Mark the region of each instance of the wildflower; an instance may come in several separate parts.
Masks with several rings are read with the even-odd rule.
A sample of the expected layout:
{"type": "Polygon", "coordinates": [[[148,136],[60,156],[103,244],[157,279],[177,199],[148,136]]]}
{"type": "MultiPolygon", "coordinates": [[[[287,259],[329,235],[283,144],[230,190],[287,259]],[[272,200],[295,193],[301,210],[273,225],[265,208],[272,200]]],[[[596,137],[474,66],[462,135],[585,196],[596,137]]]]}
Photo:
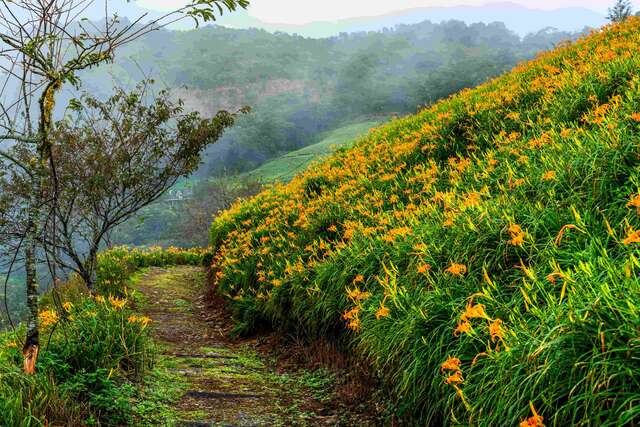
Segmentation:
{"type": "Polygon", "coordinates": [[[49,327],[57,322],[59,318],[57,312],[54,310],[46,310],[40,312],[38,318],[39,316],[40,323],[43,328],[49,327]]]}
{"type": "Polygon", "coordinates": [[[359,307],[354,307],[354,308],[350,310],[345,312],[342,317],[343,317],[344,320],[351,320],[357,317],[359,313],[360,309],[359,307]]]}
{"type": "Polygon", "coordinates": [[[509,227],[508,231],[511,237],[509,244],[516,246],[523,246],[526,236],[526,232],[524,232],[520,226],[516,224],[514,224],[509,227]]]}
{"type": "Polygon", "coordinates": [[[64,304],[63,302],[63,309],[68,313],[72,312],[73,304],[69,302],[65,302],[64,304]]]}
{"type": "Polygon", "coordinates": [[[471,323],[466,320],[463,321],[458,323],[458,324],[454,332],[454,336],[458,336],[462,334],[468,333],[472,331],[472,327],[471,323]]]}
{"type": "Polygon", "coordinates": [[[139,316],[133,315],[128,318],[128,322],[129,324],[133,324],[137,323],[141,325],[142,329],[146,328],[149,323],[150,323],[151,319],[145,316],[139,316]]]}
{"type": "Polygon", "coordinates": [[[152,320],[148,317],[144,316],[137,316],[133,315],[128,318],[128,323],[132,324],[136,323],[140,324],[141,328],[145,329],[151,321],[152,320]]]}
{"type": "Polygon", "coordinates": [[[427,264],[423,264],[418,267],[417,272],[420,274],[425,274],[429,271],[431,270],[431,265],[427,264]]]}
{"type": "Polygon", "coordinates": [[[556,175],[555,171],[554,171],[548,170],[550,171],[546,171],[542,176],[542,180],[547,181],[551,181],[556,179],[556,175]]]}
{"type": "Polygon", "coordinates": [[[329,232],[336,233],[338,230],[336,225],[332,225],[327,229],[329,232]]]}
{"type": "Polygon", "coordinates": [[[464,378],[462,377],[462,373],[461,371],[457,371],[451,375],[445,380],[446,384],[460,384],[464,382],[464,378]]]}
{"type": "Polygon", "coordinates": [[[125,299],[120,298],[111,296],[108,297],[109,301],[111,305],[115,308],[119,310],[123,308],[127,304],[127,300],[125,299]]]}
{"type": "Polygon", "coordinates": [[[100,303],[104,304],[106,302],[104,297],[101,295],[97,295],[96,297],[95,295],[95,300],[100,303]]]}
{"type": "Polygon", "coordinates": [[[353,319],[348,323],[348,328],[356,332],[357,332],[361,329],[360,324],[360,320],[357,318],[353,319]]]}
{"type": "Polygon", "coordinates": [[[357,274],[353,281],[353,284],[361,283],[364,282],[364,276],[360,274],[357,274]]]}
{"type": "Polygon", "coordinates": [[[388,317],[390,313],[389,309],[383,304],[385,303],[381,303],[380,307],[377,311],[375,315],[377,320],[379,320],[384,317],[388,317]]]}
{"type": "Polygon", "coordinates": [[[489,331],[493,342],[497,339],[503,340],[504,338],[504,330],[502,327],[503,322],[501,319],[497,319],[493,321],[492,321],[489,326],[489,331]]]}
{"type": "Polygon", "coordinates": [[[453,275],[454,276],[460,277],[467,273],[467,267],[463,264],[452,263],[450,267],[448,267],[445,271],[453,275]]]}
{"type": "Polygon", "coordinates": [[[484,304],[479,304],[473,305],[472,303],[468,303],[465,311],[461,317],[463,321],[474,318],[479,318],[490,319],[486,313],[484,304]]]}
{"type": "Polygon", "coordinates": [[[633,243],[640,243],[640,230],[636,231],[633,231],[633,229],[629,229],[627,237],[623,240],[623,244],[628,245],[632,244],[633,243]]]}
{"type": "Polygon", "coordinates": [[[456,371],[460,370],[461,360],[458,358],[449,356],[445,362],[441,364],[441,371],[443,372],[446,370],[452,371],[456,371]]]}
{"type": "Polygon", "coordinates": [[[631,119],[637,122],[640,122],[640,113],[636,112],[635,112],[630,115],[631,119]]]}
{"type": "Polygon", "coordinates": [[[637,194],[628,202],[626,206],[630,208],[630,207],[634,207],[639,210],[638,211],[640,214],[640,194],[637,194]]]}
{"type": "Polygon", "coordinates": [[[367,299],[370,295],[370,293],[365,291],[365,292],[362,291],[357,287],[353,289],[347,289],[347,296],[352,300],[358,302],[361,300],[367,299]]]}
{"type": "Polygon", "coordinates": [[[531,402],[530,407],[533,415],[520,423],[520,427],[544,427],[543,418],[543,417],[538,414],[534,407],[532,403],[531,402]]]}

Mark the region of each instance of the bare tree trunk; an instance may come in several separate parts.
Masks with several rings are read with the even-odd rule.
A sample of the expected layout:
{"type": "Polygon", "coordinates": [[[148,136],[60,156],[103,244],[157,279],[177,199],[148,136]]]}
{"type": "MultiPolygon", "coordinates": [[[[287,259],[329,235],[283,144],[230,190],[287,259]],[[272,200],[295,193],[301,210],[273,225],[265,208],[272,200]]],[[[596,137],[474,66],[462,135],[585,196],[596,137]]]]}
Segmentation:
{"type": "Polygon", "coordinates": [[[95,247],[90,250],[90,251],[84,264],[82,267],[82,273],[81,275],[87,287],[91,294],[94,294],[95,288],[97,281],[97,269],[98,265],[97,258],[97,248],[95,247]]]}
{"type": "MultiPolygon", "coordinates": [[[[31,375],[35,374],[35,367],[39,351],[39,328],[38,315],[39,309],[38,305],[39,285],[37,276],[36,261],[36,241],[38,232],[37,227],[39,213],[39,209],[35,188],[30,201],[29,211],[28,228],[26,237],[25,256],[26,282],[27,304],[29,315],[27,326],[26,340],[23,348],[24,362],[24,372],[31,375]]],[[[39,180],[36,179],[33,187],[39,187],[39,180]]]]}
{"type": "Polygon", "coordinates": [[[56,80],[47,85],[39,101],[40,107],[39,130],[39,141],[37,151],[37,165],[35,169],[36,173],[33,180],[33,187],[28,208],[28,226],[26,237],[25,259],[27,302],[29,314],[25,344],[23,348],[24,364],[24,372],[31,375],[36,373],[36,365],[39,352],[39,324],[38,320],[39,308],[39,283],[37,275],[37,242],[39,237],[42,212],[41,206],[43,199],[43,190],[47,184],[48,176],[47,165],[51,155],[51,144],[50,135],[53,111],[55,106],[55,94],[61,87],[61,82],[56,80]]]}

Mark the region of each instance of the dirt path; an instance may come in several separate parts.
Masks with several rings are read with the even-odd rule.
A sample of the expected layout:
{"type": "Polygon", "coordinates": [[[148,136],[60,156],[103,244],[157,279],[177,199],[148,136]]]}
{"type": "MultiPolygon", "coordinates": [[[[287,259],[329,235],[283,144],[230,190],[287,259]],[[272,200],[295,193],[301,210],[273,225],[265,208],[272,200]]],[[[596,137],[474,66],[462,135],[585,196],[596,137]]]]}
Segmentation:
{"type": "Polygon", "coordinates": [[[153,332],[161,347],[161,364],[165,370],[183,384],[179,400],[173,405],[179,421],[167,422],[168,425],[197,426],[344,425],[354,425],[350,416],[340,415],[332,401],[336,399],[332,390],[335,376],[326,370],[288,372],[277,369],[275,361],[256,349],[256,340],[237,341],[230,338],[231,323],[221,307],[207,303],[204,297],[206,280],[203,269],[191,267],[177,267],[169,269],[153,268],[136,280],[134,286],[137,295],[138,309],[152,319],[153,332]]]}

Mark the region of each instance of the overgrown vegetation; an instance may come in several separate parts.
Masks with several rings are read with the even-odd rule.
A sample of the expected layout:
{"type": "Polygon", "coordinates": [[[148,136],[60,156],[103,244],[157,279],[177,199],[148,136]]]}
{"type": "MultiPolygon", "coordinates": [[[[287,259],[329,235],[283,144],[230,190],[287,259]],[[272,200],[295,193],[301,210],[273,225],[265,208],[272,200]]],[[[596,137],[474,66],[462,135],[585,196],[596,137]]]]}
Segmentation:
{"type": "Polygon", "coordinates": [[[132,302],[127,287],[128,280],[140,269],[153,266],[186,265],[202,265],[205,250],[189,250],[152,248],[144,249],[115,248],[99,255],[98,293],[92,296],[79,278],[73,278],[68,283],[59,285],[43,298],[39,315],[43,338],[43,348],[40,355],[38,373],[34,376],[25,375],[21,370],[23,329],[0,335],[0,409],[2,424],[12,426],[75,425],[129,425],[141,422],[162,422],[149,413],[151,407],[162,408],[172,396],[170,382],[154,371],[155,347],[148,333],[149,318],[136,314],[131,307],[132,302]]]}
{"type": "Polygon", "coordinates": [[[352,347],[383,380],[396,398],[396,414],[409,424],[434,425],[634,425],[640,421],[639,279],[640,205],[640,166],[638,159],[640,120],[640,18],[632,18],[517,67],[513,72],[371,132],[370,136],[291,181],[238,204],[218,218],[211,227],[216,289],[232,300],[239,331],[247,333],[266,326],[302,333],[310,337],[342,335],[352,347]]]}
{"type": "MultiPolygon", "coordinates": [[[[552,48],[561,41],[576,38],[577,34],[545,29],[521,38],[500,23],[468,25],[460,21],[434,23],[428,22],[411,25],[402,25],[382,31],[347,34],[325,39],[313,39],[281,33],[273,34],[260,30],[237,30],[214,26],[187,32],[158,31],[123,49],[109,72],[120,82],[135,84],[141,68],[172,88],[188,107],[212,114],[221,109],[234,110],[246,105],[252,106],[252,113],[239,118],[237,125],[209,150],[200,177],[217,176],[249,171],[271,159],[319,141],[321,134],[349,124],[396,114],[414,113],[419,106],[434,102],[459,90],[477,85],[508,70],[521,61],[533,58],[538,52],[552,48]]],[[[88,87],[102,94],[105,79],[111,79],[104,69],[83,75],[88,87]]]]}

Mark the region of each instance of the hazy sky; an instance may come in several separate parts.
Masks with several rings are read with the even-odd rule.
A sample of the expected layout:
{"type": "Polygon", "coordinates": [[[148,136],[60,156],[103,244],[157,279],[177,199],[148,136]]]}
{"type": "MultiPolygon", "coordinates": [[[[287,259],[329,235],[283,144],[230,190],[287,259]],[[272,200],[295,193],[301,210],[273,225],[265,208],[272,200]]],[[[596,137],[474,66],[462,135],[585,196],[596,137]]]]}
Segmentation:
{"type": "MultiPolygon", "coordinates": [[[[379,15],[408,8],[436,6],[471,5],[481,5],[500,1],[472,0],[448,1],[444,0],[321,0],[251,0],[249,14],[263,21],[278,23],[300,24],[320,20],[334,20],[352,17],[379,15]]],[[[604,13],[614,0],[512,0],[512,2],[533,8],[544,9],[555,9],[570,6],[586,7],[604,13]]],[[[188,0],[136,0],[138,5],[154,10],[165,10],[186,4],[188,0]]],[[[640,0],[634,0],[636,7],[640,7],[640,0]]]]}

